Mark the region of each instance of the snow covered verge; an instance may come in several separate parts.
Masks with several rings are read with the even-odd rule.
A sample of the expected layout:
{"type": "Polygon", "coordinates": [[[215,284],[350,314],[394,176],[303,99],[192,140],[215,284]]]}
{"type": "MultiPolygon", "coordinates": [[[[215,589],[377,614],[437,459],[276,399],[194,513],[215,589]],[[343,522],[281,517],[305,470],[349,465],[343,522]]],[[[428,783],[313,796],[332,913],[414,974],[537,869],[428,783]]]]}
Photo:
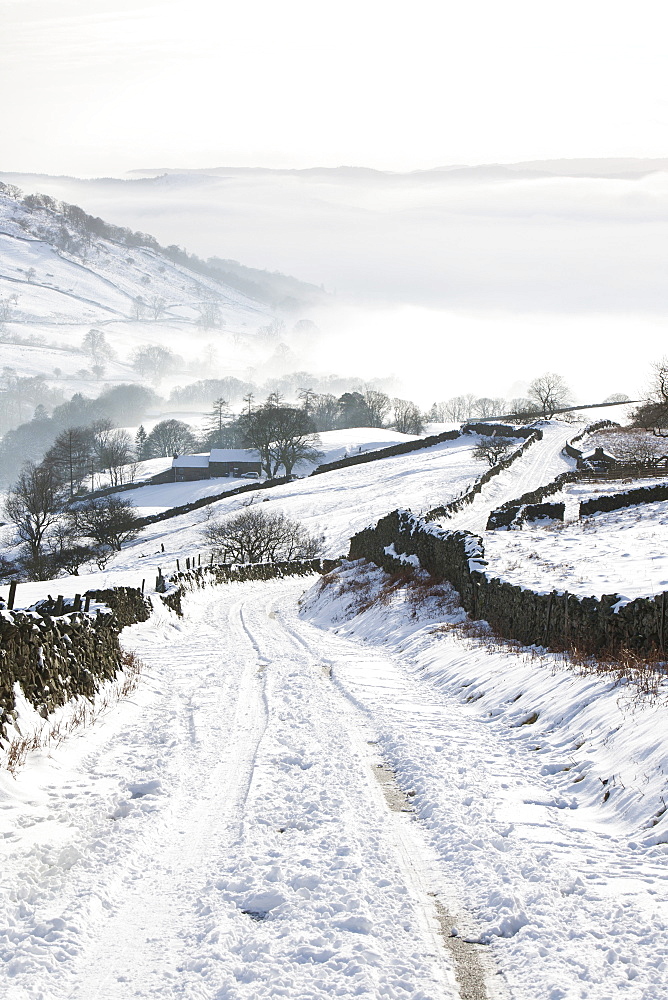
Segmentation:
{"type": "Polygon", "coordinates": [[[6,724],[4,735],[0,740],[0,770],[9,771],[15,778],[30,756],[40,752],[47,754],[77,733],[87,730],[115,708],[121,700],[125,699],[136,689],[140,679],[142,664],[133,653],[121,650],[117,669],[113,677],[99,680],[94,691],[87,696],[78,694],[44,714],[38,711],[26,696],[17,681],[14,686],[14,708],[12,716],[6,724]]]}
{"type": "Polygon", "coordinates": [[[663,997],[668,977],[668,814],[665,801],[668,748],[661,736],[668,729],[668,685],[662,680],[653,699],[642,697],[632,685],[606,674],[570,668],[558,655],[494,642],[480,623],[471,623],[448,583],[434,587],[418,575],[403,583],[368,562],[347,563],[315,585],[302,600],[301,620],[352,646],[350,659],[333,664],[332,678],[364,714],[375,731],[379,750],[413,798],[416,815],[438,860],[434,877],[472,911],[483,941],[490,943],[516,1000],[609,1000],[620,995],[638,1000],[663,997]]]}

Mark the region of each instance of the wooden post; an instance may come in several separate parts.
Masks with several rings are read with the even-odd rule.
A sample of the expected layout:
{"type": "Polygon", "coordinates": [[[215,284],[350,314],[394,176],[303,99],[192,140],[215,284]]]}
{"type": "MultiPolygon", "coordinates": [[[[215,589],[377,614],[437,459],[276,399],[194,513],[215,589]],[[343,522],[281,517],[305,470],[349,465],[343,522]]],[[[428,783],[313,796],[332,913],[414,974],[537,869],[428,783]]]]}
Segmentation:
{"type": "Polygon", "coordinates": [[[89,612],[91,599],[91,595],[90,594],[86,594],[84,608],[84,612],[89,612]]]}
{"type": "Polygon", "coordinates": [[[213,562],[214,558],[213,552],[211,553],[210,562],[210,566],[213,566],[213,562]]]}
{"type": "Polygon", "coordinates": [[[142,579],[141,591],[142,595],[144,595],[145,585],[145,579],[142,579]]]}
{"type": "Polygon", "coordinates": [[[165,550],[164,547],[164,543],[161,543],[161,551],[163,554],[165,550]]]}
{"type": "Polygon", "coordinates": [[[58,595],[55,608],[54,615],[58,616],[63,614],[63,595],[58,595]]]}
{"type": "Polygon", "coordinates": [[[189,572],[190,570],[190,561],[189,557],[186,557],[186,571],[189,572]]]}
{"type": "Polygon", "coordinates": [[[73,612],[79,612],[81,609],[81,594],[76,594],[74,598],[73,607],[73,612]]]}
{"type": "Polygon", "coordinates": [[[12,610],[14,607],[17,584],[17,581],[11,580],[9,587],[9,593],[7,602],[7,606],[8,610],[12,610]]]}
{"type": "Polygon", "coordinates": [[[198,567],[201,566],[201,553],[198,553],[198,567]]]}
{"type": "Polygon", "coordinates": [[[554,594],[555,593],[551,592],[548,598],[547,616],[546,623],[545,633],[544,644],[547,645],[549,641],[549,637],[551,621],[552,609],[554,594]]]}
{"type": "Polygon", "coordinates": [[[180,572],[180,566],[178,558],[176,561],[177,571],[178,572],[180,572]]]}

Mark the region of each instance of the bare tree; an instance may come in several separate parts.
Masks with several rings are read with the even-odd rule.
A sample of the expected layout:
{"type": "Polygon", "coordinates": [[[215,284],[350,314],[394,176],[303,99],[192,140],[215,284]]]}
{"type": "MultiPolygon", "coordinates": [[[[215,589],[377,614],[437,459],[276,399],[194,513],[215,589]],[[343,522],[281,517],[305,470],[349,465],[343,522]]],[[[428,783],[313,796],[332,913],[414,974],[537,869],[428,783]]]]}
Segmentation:
{"type": "Polygon", "coordinates": [[[453,422],[462,422],[469,419],[473,413],[473,408],[476,398],[474,394],[469,393],[457,396],[450,399],[441,405],[441,419],[453,422]]]}
{"type": "Polygon", "coordinates": [[[155,384],[173,369],[181,361],[170,349],[154,345],[147,345],[135,350],[132,356],[132,365],[140,375],[150,378],[155,384]]]}
{"type": "Polygon", "coordinates": [[[668,437],[668,358],[664,358],[652,365],[652,373],[648,392],[645,402],[638,407],[633,414],[633,423],[637,426],[652,430],[656,436],[668,437]]]}
{"type": "Polygon", "coordinates": [[[72,508],[71,514],[74,524],[81,535],[93,539],[100,547],[108,546],[115,551],[120,551],[123,543],[132,540],[138,536],[141,524],[134,507],[130,501],[118,497],[110,496],[85,501],[72,508]]]}
{"type": "Polygon", "coordinates": [[[0,297],[0,321],[5,322],[11,321],[17,318],[18,295],[15,292],[5,297],[0,297]]]}
{"type": "Polygon", "coordinates": [[[149,306],[152,312],[154,320],[158,320],[165,310],[166,305],[166,301],[162,296],[154,295],[149,299],[149,306]]]}
{"type": "Polygon", "coordinates": [[[623,393],[612,393],[604,399],[603,403],[621,403],[630,401],[630,397],[623,393]]]}
{"type": "Polygon", "coordinates": [[[492,436],[483,436],[480,441],[473,451],[474,458],[481,461],[485,461],[491,467],[495,466],[500,461],[515,447],[515,442],[508,438],[492,436]]]}
{"type": "Polygon", "coordinates": [[[96,329],[91,328],[84,337],[81,346],[82,352],[90,356],[93,366],[103,366],[105,362],[113,359],[115,355],[111,347],[107,342],[105,333],[96,329]]]}
{"type": "Polygon", "coordinates": [[[44,579],[48,562],[44,548],[45,539],[49,531],[57,522],[62,515],[64,498],[53,468],[28,462],[21,472],[17,481],[8,492],[4,504],[4,511],[8,519],[15,525],[19,539],[28,549],[31,575],[38,579],[44,579]]]}
{"type": "Polygon", "coordinates": [[[505,401],[500,398],[481,397],[475,400],[472,408],[474,413],[481,418],[487,418],[499,415],[504,412],[505,405],[505,401]]]}
{"type": "Polygon", "coordinates": [[[122,429],[100,431],[95,437],[95,450],[100,468],[108,473],[110,478],[110,486],[120,485],[128,478],[124,472],[132,462],[134,456],[133,443],[129,433],[122,429]]]}
{"type": "Polygon", "coordinates": [[[327,431],[335,429],[337,425],[340,413],[339,402],[335,396],[331,394],[320,394],[316,396],[311,409],[310,415],[317,431],[327,431]]]}
{"type": "Polygon", "coordinates": [[[191,451],[195,446],[195,437],[190,426],[182,421],[170,419],[157,423],[146,439],[146,447],[149,457],[166,457],[191,451]]]}
{"type": "Polygon", "coordinates": [[[44,465],[52,469],[54,475],[59,483],[68,486],[70,498],[80,489],[91,470],[91,460],[94,454],[94,429],[90,427],[70,427],[60,433],[53,444],[46,453],[43,461],[44,465]]]}
{"type": "Polygon", "coordinates": [[[320,551],[322,540],[310,535],[300,523],[292,520],[280,512],[267,512],[253,507],[249,507],[234,516],[223,520],[211,521],[204,530],[204,537],[215,549],[224,561],[243,563],[270,562],[309,559],[316,558],[320,551]]]}
{"type": "Polygon", "coordinates": [[[419,435],[423,433],[424,429],[423,421],[421,412],[417,405],[410,401],[397,398],[393,399],[394,421],[394,427],[398,432],[413,435],[419,435]]]}
{"type": "Polygon", "coordinates": [[[77,525],[71,515],[66,515],[63,519],[59,520],[50,534],[51,557],[55,568],[64,570],[69,574],[77,576],[80,566],[96,558],[97,554],[97,546],[85,542],[77,525]]]}
{"type": "Polygon", "coordinates": [[[555,373],[545,373],[532,381],[529,386],[527,392],[529,400],[539,407],[544,418],[551,419],[554,415],[556,410],[568,406],[572,399],[570,390],[562,376],[555,373]]]}
{"type": "Polygon", "coordinates": [[[364,403],[366,407],[368,415],[368,426],[375,427],[383,427],[386,419],[390,412],[392,404],[389,396],[386,394],[377,390],[367,389],[363,395],[364,403]]]}
{"type": "Polygon", "coordinates": [[[139,296],[133,299],[133,315],[136,320],[141,320],[146,316],[149,306],[141,296],[139,296]]]}
{"type": "Polygon", "coordinates": [[[213,298],[206,298],[198,304],[199,314],[197,324],[203,328],[208,329],[225,325],[222,316],[220,304],[213,298]]]}
{"type": "Polygon", "coordinates": [[[270,395],[263,406],[247,415],[243,414],[239,421],[249,445],[255,448],[260,454],[262,466],[268,478],[275,478],[282,466],[286,476],[290,476],[296,464],[301,461],[315,461],[322,455],[315,447],[318,442],[313,422],[303,409],[280,405],[280,395],[275,393],[270,395]]]}

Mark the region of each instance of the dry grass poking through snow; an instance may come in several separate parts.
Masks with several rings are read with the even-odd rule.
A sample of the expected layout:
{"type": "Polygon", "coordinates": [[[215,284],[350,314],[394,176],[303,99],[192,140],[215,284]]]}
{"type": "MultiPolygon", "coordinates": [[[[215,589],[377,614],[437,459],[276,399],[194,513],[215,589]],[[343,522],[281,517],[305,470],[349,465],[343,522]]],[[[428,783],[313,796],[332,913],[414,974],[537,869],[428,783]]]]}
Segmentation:
{"type": "Polygon", "coordinates": [[[617,650],[593,650],[577,644],[550,647],[522,645],[519,641],[505,638],[486,621],[472,619],[461,606],[458,593],[449,583],[437,580],[409,566],[390,575],[369,562],[346,565],[322,577],[319,587],[321,593],[327,590],[344,606],[338,619],[349,620],[378,606],[387,606],[394,601],[400,602],[407,617],[417,621],[439,620],[432,630],[434,634],[449,633],[466,642],[468,646],[483,646],[488,652],[510,652],[530,662],[538,662],[546,666],[572,668],[582,675],[594,674],[627,688],[632,701],[655,702],[666,697],[665,683],[668,678],[668,664],[665,653],[657,649],[644,654],[625,648],[617,650]]]}
{"type": "Polygon", "coordinates": [[[81,697],[62,707],[54,720],[47,720],[28,734],[19,733],[11,737],[0,758],[0,765],[15,776],[25,763],[29,754],[37,750],[47,750],[62,743],[77,731],[90,727],[102,716],[119,702],[129,696],[138,686],[143,664],[133,652],[121,651],[122,672],[113,680],[104,685],[97,693],[93,702],[81,697]]]}

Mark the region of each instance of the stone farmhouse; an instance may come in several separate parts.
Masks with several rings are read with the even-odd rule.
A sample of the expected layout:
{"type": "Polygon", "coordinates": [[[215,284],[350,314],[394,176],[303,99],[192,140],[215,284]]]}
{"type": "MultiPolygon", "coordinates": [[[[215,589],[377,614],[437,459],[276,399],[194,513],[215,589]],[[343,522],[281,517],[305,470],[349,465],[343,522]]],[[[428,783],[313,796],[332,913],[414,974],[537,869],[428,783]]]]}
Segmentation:
{"type": "Polygon", "coordinates": [[[259,478],[261,471],[261,462],[259,453],[252,449],[211,449],[209,454],[186,455],[174,456],[172,463],[172,481],[179,482],[202,480],[223,477],[231,477],[238,478],[250,474],[256,474],[259,478]]]}

